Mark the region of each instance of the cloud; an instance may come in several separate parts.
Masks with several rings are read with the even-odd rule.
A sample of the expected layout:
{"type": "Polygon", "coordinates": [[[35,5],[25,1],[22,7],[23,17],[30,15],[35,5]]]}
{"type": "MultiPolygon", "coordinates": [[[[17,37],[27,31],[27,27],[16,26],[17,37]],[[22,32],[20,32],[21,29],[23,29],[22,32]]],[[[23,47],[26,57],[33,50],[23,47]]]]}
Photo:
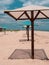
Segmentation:
{"type": "Polygon", "coordinates": [[[5,5],[7,5],[13,3],[14,0],[0,0],[0,4],[5,5]]]}
{"type": "Polygon", "coordinates": [[[3,11],[8,9],[8,6],[14,2],[14,0],[0,0],[0,14],[3,14],[3,11]]]}
{"type": "Polygon", "coordinates": [[[0,6],[0,14],[1,14],[5,13],[2,11],[7,10],[7,7],[3,6],[2,6],[0,6]]]}
{"type": "Polygon", "coordinates": [[[8,24],[13,23],[11,24],[16,23],[15,21],[8,17],[4,18],[0,18],[0,23],[6,23],[8,24]]]}
{"type": "Polygon", "coordinates": [[[19,0],[23,3],[27,1],[25,0],[19,0]]]}
{"type": "Polygon", "coordinates": [[[29,1],[25,3],[24,2],[23,6],[31,5],[32,3],[33,2],[29,1]]]}
{"type": "Polygon", "coordinates": [[[49,4],[49,0],[20,0],[23,4],[23,6],[32,5],[30,4],[39,5],[44,5],[49,4]]]}
{"type": "Polygon", "coordinates": [[[7,24],[12,23],[16,23],[16,21],[11,17],[6,14],[1,14],[0,17],[0,23],[9,23],[7,24]]]}
{"type": "Polygon", "coordinates": [[[49,4],[49,0],[44,0],[39,3],[41,5],[49,4]]]}
{"type": "Polygon", "coordinates": [[[0,12],[0,14],[3,14],[4,13],[1,9],[0,12]]]}

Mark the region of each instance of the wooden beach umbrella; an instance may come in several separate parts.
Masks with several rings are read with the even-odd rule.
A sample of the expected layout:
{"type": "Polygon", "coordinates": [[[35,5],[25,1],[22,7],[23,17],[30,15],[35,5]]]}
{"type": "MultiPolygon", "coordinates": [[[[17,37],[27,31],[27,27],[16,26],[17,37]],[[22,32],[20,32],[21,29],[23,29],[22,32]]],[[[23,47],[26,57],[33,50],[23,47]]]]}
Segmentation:
{"type": "Polygon", "coordinates": [[[39,6],[35,5],[32,5],[28,6],[16,9],[8,11],[9,10],[5,11],[3,11],[12,17],[16,20],[30,20],[31,22],[31,54],[32,54],[31,58],[34,59],[34,20],[37,19],[49,19],[49,7],[39,6]]]}

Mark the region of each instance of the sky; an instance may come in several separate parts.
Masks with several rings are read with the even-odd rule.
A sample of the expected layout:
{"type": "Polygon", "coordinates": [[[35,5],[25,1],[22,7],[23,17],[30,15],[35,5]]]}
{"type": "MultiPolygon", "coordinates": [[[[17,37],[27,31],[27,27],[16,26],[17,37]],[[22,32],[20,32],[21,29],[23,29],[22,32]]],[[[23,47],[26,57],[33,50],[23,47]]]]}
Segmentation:
{"type": "Polygon", "coordinates": [[[15,20],[6,14],[4,14],[4,10],[11,10],[25,6],[33,4],[34,5],[41,5],[48,6],[49,8],[49,0],[0,0],[0,24],[4,23],[5,24],[12,24],[16,23],[15,20]]]}
{"type": "Polygon", "coordinates": [[[29,4],[40,5],[49,6],[48,3],[49,5],[49,0],[0,0],[0,14],[3,13],[4,10],[9,10],[17,8],[24,6],[31,5],[29,4]]]}

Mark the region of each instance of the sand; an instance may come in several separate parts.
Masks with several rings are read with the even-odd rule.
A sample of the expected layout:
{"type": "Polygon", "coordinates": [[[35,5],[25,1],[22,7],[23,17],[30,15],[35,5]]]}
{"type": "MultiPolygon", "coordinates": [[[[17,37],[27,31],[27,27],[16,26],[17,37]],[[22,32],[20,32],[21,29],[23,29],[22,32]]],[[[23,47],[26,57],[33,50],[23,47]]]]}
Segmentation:
{"type": "MultiPolygon", "coordinates": [[[[25,59],[24,58],[15,59],[13,57],[15,57],[15,56],[12,57],[12,59],[8,57],[11,57],[12,54],[14,53],[15,50],[18,50],[17,53],[18,56],[17,57],[19,56],[19,57],[22,57],[22,54],[24,54],[23,57],[24,57],[25,53],[27,54],[27,52],[29,52],[29,51],[26,52],[26,51],[25,51],[25,53],[23,53],[24,50],[31,50],[31,34],[29,35],[30,41],[27,41],[26,31],[18,31],[17,33],[16,31],[12,31],[11,33],[10,31],[6,31],[6,34],[4,34],[4,32],[0,32],[0,65],[49,65],[49,60],[44,59],[43,60],[39,58],[39,59],[38,58],[32,59],[31,58],[27,58],[27,55],[26,55],[26,58],[25,59]],[[22,51],[22,53],[20,51],[22,51]],[[20,52],[20,53],[19,53],[20,52]]],[[[47,57],[49,59],[49,32],[46,32],[46,31],[36,31],[34,32],[34,49],[38,50],[39,49],[39,51],[41,51],[44,50],[45,54],[47,57]]],[[[42,56],[42,52],[40,52],[40,55],[43,57],[44,55],[42,56]]],[[[31,33],[31,32],[30,32],[31,33]]],[[[29,53],[28,54],[29,54],[29,53]]]]}

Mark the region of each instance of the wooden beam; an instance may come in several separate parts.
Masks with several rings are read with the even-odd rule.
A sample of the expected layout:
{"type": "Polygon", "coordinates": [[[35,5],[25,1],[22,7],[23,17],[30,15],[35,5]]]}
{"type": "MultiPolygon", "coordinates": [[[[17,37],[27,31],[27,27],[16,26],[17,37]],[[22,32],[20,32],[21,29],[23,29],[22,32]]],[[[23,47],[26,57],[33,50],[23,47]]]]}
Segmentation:
{"type": "Polygon", "coordinates": [[[40,11],[41,15],[42,14],[47,18],[49,18],[47,15],[40,11]]]}
{"type": "Polygon", "coordinates": [[[49,19],[49,18],[35,18],[38,19],[49,19]]]}
{"type": "Polygon", "coordinates": [[[34,18],[34,21],[36,19],[40,12],[40,10],[39,10],[34,18]]]}
{"type": "Polygon", "coordinates": [[[30,20],[27,18],[19,18],[21,19],[16,19],[19,20],[30,20]]]}
{"type": "Polygon", "coordinates": [[[16,20],[17,20],[15,16],[14,18],[14,16],[9,13],[11,12],[4,12],[6,13],[16,20]]]}
{"type": "Polygon", "coordinates": [[[31,21],[31,19],[27,12],[25,10],[25,15],[27,16],[30,21],[31,21]]]}
{"type": "MultiPolygon", "coordinates": [[[[19,20],[30,20],[27,18],[19,18],[21,19],[16,19],[19,20]]],[[[49,18],[36,18],[36,20],[41,19],[49,19],[49,18]]]]}
{"type": "MultiPolygon", "coordinates": [[[[33,11],[31,10],[14,10],[16,11],[12,10],[14,11],[10,10],[12,11],[8,10],[10,11],[3,11],[6,12],[18,12],[29,11],[33,11]]],[[[47,10],[45,11],[49,10],[49,9],[40,9],[40,11],[44,11],[47,10]]],[[[32,10],[35,11],[39,11],[37,10],[32,10]]]]}
{"type": "Polygon", "coordinates": [[[22,17],[25,12],[23,12],[17,19],[18,21],[21,17],[21,15],[22,17]]]}

